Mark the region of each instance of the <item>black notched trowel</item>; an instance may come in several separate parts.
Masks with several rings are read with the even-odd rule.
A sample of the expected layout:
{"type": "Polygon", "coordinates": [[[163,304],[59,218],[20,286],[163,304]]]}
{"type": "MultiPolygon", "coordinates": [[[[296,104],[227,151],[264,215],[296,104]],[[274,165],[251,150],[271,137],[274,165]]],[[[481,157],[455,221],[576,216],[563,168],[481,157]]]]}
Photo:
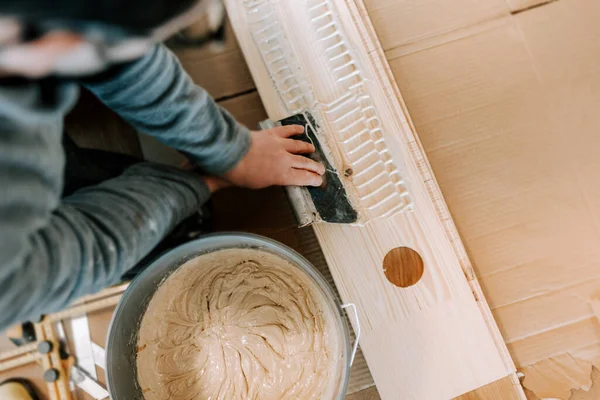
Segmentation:
{"type": "Polygon", "coordinates": [[[318,187],[300,187],[294,186],[286,187],[287,193],[300,227],[319,221],[334,223],[355,223],[358,219],[358,214],[351,204],[337,171],[328,160],[324,153],[323,148],[317,136],[318,126],[310,113],[306,111],[283,119],[276,124],[269,120],[261,122],[260,126],[264,129],[279,125],[302,125],[305,129],[304,133],[293,138],[314,144],[316,152],[307,156],[312,159],[323,164],[326,169],[323,179],[323,184],[318,187]]]}

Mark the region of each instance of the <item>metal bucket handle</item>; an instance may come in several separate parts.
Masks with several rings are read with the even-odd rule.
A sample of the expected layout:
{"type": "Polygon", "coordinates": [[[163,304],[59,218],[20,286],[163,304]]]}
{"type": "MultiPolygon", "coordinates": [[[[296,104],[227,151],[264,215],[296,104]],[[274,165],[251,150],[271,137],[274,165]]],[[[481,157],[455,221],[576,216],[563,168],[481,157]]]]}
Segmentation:
{"type": "Polygon", "coordinates": [[[355,340],[352,349],[350,359],[350,366],[352,366],[358,348],[359,340],[361,333],[361,328],[356,305],[353,303],[346,303],[341,305],[341,309],[344,309],[348,315],[346,308],[352,308],[355,325],[356,328],[355,333],[355,340]]]}

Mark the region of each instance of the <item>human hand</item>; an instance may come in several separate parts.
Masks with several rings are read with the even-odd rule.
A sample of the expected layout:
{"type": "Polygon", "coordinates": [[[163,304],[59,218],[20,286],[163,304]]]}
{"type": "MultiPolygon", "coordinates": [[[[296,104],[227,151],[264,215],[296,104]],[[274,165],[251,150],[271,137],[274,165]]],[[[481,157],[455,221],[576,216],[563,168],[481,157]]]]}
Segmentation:
{"type": "Polygon", "coordinates": [[[314,145],[298,140],[291,139],[291,137],[303,133],[304,127],[297,125],[288,125],[261,131],[251,131],[251,143],[249,151],[235,167],[224,175],[225,179],[238,186],[257,189],[275,185],[318,186],[322,184],[322,176],[325,172],[325,167],[320,163],[301,155],[315,152],[314,145]]]}

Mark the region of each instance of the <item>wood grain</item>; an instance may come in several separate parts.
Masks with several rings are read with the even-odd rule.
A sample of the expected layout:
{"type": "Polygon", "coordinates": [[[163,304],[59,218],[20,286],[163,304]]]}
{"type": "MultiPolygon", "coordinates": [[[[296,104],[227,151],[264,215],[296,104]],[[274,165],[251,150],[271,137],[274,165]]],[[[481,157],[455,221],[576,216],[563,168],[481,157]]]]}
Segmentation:
{"type": "Polygon", "coordinates": [[[257,92],[253,91],[254,92],[239,95],[230,99],[220,101],[218,104],[227,110],[235,117],[237,121],[241,123],[250,129],[255,130],[259,128],[259,123],[268,118],[257,92]]]}
{"type": "Polygon", "coordinates": [[[245,61],[229,23],[226,28],[224,47],[208,46],[196,48],[179,48],[174,50],[184,68],[195,82],[204,88],[216,99],[252,90],[255,86],[245,61]]]}
{"type": "Polygon", "coordinates": [[[380,397],[378,392],[377,391],[376,387],[372,386],[374,387],[367,388],[355,393],[346,396],[346,400],[380,400],[381,397],[380,397]]]}
{"type": "Polygon", "coordinates": [[[422,259],[417,252],[407,247],[397,247],[390,250],[385,256],[383,260],[383,265],[384,273],[387,279],[396,286],[405,288],[415,284],[422,278],[424,271],[424,264],[422,259]]]}
{"type": "Polygon", "coordinates": [[[114,112],[109,109],[88,91],[81,89],[81,94],[77,104],[65,119],[65,132],[81,147],[114,152],[132,155],[141,158],[142,154],[136,131],[126,122],[114,112]]]}
{"type": "MultiPolygon", "coordinates": [[[[272,75],[272,59],[265,58],[263,43],[252,36],[258,26],[249,20],[263,15],[278,15],[284,34],[274,33],[273,41],[285,39],[288,47],[281,56],[292,60],[288,62],[311,90],[310,95],[296,94],[315,99],[306,103],[324,112],[329,109],[322,104],[339,104],[346,98],[338,76],[330,68],[329,54],[321,48],[321,36],[310,29],[316,17],[312,11],[326,4],[334,6],[334,12],[324,17],[336,16],[337,29],[344,31],[344,41],[353,54],[354,66],[364,77],[360,93],[368,95],[379,121],[381,138],[377,140],[381,151],[390,157],[389,162],[403,179],[414,202],[414,211],[373,219],[362,226],[318,224],[314,227],[342,299],[357,304],[362,330],[361,345],[382,398],[423,399],[448,399],[510,375],[514,377],[514,367],[488,308],[419,142],[407,117],[400,97],[362,4],[338,0],[297,2],[290,0],[274,2],[227,0],[226,4],[233,25],[269,117],[275,120],[287,117],[294,102],[272,75]],[[408,246],[420,253],[426,267],[422,279],[411,288],[397,288],[386,279],[382,266],[384,257],[392,248],[408,246]],[[249,5],[255,8],[266,4],[267,8],[248,16],[247,9],[249,5]]],[[[320,125],[336,168],[343,171],[348,149],[338,142],[339,129],[327,116],[320,125]]],[[[523,393],[510,387],[517,397],[523,393]]],[[[378,187],[371,188],[376,198],[378,187]]],[[[354,182],[345,182],[352,189],[354,182]]],[[[298,90],[293,84],[288,90],[298,90]]]]}
{"type": "Polygon", "coordinates": [[[474,390],[470,392],[457,397],[453,400],[518,400],[523,398],[517,394],[521,390],[520,386],[515,388],[515,383],[509,376],[474,390]]]}

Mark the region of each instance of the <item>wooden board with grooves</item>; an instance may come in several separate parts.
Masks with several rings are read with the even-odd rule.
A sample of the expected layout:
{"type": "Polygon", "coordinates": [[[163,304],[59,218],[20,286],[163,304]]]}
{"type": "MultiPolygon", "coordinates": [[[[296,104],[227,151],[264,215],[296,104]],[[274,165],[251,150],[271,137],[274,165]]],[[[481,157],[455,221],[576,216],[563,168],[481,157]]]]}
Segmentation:
{"type": "Polygon", "coordinates": [[[334,164],[339,171],[352,164],[354,176],[344,178],[352,198],[369,221],[360,226],[317,224],[314,228],[342,299],[357,304],[362,328],[361,346],[382,399],[449,399],[504,378],[514,383],[506,386],[505,399],[524,398],[514,371],[514,367],[484,298],[418,139],[408,117],[362,3],[358,1],[328,0],[281,0],[277,2],[257,0],[225,0],[231,22],[269,117],[273,120],[280,120],[303,108],[320,111],[322,132],[334,164]],[[382,262],[388,252],[401,246],[415,250],[423,260],[424,270],[422,278],[411,287],[398,287],[386,279],[382,262]],[[368,130],[350,145],[342,130],[360,125],[366,120],[368,130]],[[350,103],[344,114],[331,116],[326,113],[353,96],[368,100],[368,104],[350,103]],[[384,169],[362,186],[352,179],[369,168],[378,169],[382,164],[384,169]],[[349,51],[350,56],[344,64],[331,66],[332,59],[341,60],[349,51]],[[285,67],[291,73],[278,77],[273,75],[285,67]],[[275,57],[265,56],[265,48],[278,52],[275,57]],[[393,200],[380,208],[374,207],[389,198],[393,200]],[[372,157],[370,164],[360,164],[364,157],[372,157]],[[277,68],[272,64],[281,60],[286,63],[277,68]],[[369,124],[375,116],[378,125],[369,124]]]}

